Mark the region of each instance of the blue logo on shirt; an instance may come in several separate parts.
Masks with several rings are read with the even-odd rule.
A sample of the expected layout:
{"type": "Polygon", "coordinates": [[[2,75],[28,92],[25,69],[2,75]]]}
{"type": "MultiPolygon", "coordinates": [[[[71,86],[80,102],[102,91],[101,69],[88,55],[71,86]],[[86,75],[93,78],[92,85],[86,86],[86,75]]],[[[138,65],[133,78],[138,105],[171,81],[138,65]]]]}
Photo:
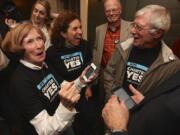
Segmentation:
{"type": "Polygon", "coordinates": [[[74,70],[78,68],[80,68],[83,63],[82,53],[80,52],[76,52],[74,53],[73,53],[61,56],[61,60],[63,60],[64,64],[65,65],[67,70],[70,71],[74,70]]]}
{"type": "Polygon", "coordinates": [[[146,68],[146,66],[131,62],[128,62],[127,65],[127,81],[130,83],[138,85],[141,81],[145,73],[147,72],[148,68],[147,66],[146,68]]]}
{"type": "Polygon", "coordinates": [[[59,88],[59,84],[58,83],[52,74],[49,74],[45,77],[44,78],[37,86],[37,89],[43,93],[45,97],[46,96],[50,101],[51,102],[52,102],[54,98],[55,98],[58,93],[59,88]]]}

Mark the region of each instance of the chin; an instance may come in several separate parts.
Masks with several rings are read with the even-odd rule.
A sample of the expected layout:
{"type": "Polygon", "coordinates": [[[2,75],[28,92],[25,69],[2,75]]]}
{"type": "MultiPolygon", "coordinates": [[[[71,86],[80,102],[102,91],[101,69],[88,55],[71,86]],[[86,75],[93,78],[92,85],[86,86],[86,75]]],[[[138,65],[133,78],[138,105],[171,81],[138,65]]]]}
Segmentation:
{"type": "Polygon", "coordinates": [[[137,46],[136,47],[141,45],[137,42],[133,42],[133,46],[137,46]]]}
{"type": "Polygon", "coordinates": [[[73,44],[75,46],[79,46],[80,45],[80,41],[73,44]]]}
{"type": "Polygon", "coordinates": [[[37,58],[37,59],[39,63],[43,63],[45,59],[45,56],[44,56],[37,58]]]}

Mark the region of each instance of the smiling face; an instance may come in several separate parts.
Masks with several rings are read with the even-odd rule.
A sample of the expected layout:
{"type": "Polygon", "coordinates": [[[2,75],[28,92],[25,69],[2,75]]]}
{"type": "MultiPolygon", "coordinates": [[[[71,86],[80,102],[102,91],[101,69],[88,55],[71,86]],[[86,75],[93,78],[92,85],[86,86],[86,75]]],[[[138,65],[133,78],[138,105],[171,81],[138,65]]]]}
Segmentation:
{"type": "Polygon", "coordinates": [[[135,19],[133,23],[132,24],[131,32],[134,38],[134,40],[133,45],[136,46],[140,47],[141,48],[151,47],[153,45],[151,45],[154,41],[155,40],[152,33],[149,31],[152,30],[150,23],[149,25],[150,20],[149,22],[150,17],[149,19],[149,14],[143,14],[143,15],[135,17],[135,19]]]}
{"type": "Polygon", "coordinates": [[[23,38],[22,46],[24,49],[24,55],[23,59],[35,65],[42,66],[43,62],[45,59],[45,52],[44,41],[42,37],[37,31],[36,29],[32,29],[24,39],[23,38]]]}
{"type": "Polygon", "coordinates": [[[44,6],[38,3],[36,4],[35,5],[33,9],[31,17],[33,24],[38,25],[44,25],[47,18],[47,14],[46,10],[44,6]]]}
{"type": "Polygon", "coordinates": [[[120,3],[116,0],[107,0],[104,4],[104,11],[108,22],[111,23],[115,23],[120,20],[121,11],[121,7],[120,3]]]}
{"type": "Polygon", "coordinates": [[[68,29],[67,28],[67,32],[63,33],[62,31],[61,34],[65,39],[66,41],[67,42],[72,45],[77,46],[79,45],[82,38],[82,30],[80,21],[77,19],[74,20],[70,23],[68,29]]]}

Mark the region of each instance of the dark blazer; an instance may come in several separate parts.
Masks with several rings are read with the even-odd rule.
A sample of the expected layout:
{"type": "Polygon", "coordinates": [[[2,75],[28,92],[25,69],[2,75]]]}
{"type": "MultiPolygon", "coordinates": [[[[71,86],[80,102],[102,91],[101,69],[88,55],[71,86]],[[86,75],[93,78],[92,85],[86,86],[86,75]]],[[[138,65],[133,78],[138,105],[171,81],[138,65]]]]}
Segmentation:
{"type": "MultiPolygon", "coordinates": [[[[146,97],[141,103],[131,110],[131,114],[128,127],[128,134],[131,135],[180,135],[180,72],[177,72],[176,74],[167,80],[155,90],[154,90],[146,96],[146,97]]],[[[113,135],[124,135],[121,133],[117,134],[117,133],[113,135]]]]}

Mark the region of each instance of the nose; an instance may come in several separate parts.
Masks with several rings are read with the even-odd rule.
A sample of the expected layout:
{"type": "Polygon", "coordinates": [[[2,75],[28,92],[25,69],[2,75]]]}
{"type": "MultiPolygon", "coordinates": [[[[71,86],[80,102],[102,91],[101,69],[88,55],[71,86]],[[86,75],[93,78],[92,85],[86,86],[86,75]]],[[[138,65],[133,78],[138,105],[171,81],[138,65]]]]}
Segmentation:
{"type": "Polygon", "coordinates": [[[112,15],[113,13],[113,11],[111,9],[109,12],[109,15],[112,15]]]}
{"type": "Polygon", "coordinates": [[[38,17],[39,16],[39,12],[35,12],[35,16],[38,17]]]}
{"type": "Polygon", "coordinates": [[[131,33],[134,34],[136,33],[136,28],[135,27],[131,27],[131,33]]]}
{"type": "Polygon", "coordinates": [[[82,34],[82,29],[80,27],[78,30],[79,35],[80,34],[82,34]]]}
{"type": "Polygon", "coordinates": [[[42,48],[43,44],[44,43],[42,43],[37,40],[34,41],[34,42],[36,46],[36,48],[42,48]]]}

